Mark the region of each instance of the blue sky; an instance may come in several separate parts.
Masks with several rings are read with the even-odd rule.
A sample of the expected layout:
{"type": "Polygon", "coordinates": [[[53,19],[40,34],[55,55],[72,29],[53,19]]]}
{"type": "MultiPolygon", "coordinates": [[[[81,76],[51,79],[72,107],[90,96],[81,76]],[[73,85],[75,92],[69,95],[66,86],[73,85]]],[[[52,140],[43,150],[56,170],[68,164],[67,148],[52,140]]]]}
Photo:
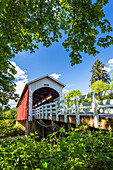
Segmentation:
{"type": "MultiPolygon", "coordinates": [[[[14,65],[15,65],[17,70],[16,81],[18,87],[17,88],[17,92],[20,94],[22,91],[23,87],[27,81],[30,81],[34,79],[38,78],[47,74],[51,75],[52,74],[60,75],[58,76],[58,80],[66,85],[65,89],[69,90],[70,91],[74,89],[76,90],[80,90],[83,94],[89,92],[90,90],[90,86],[89,88],[90,83],[91,75],[90,71],[92,66],[97,58],[101,60],[106,66],[109,72],[110,76],[113,70],[113,45],[108,48],[99,48],[100,52],[96,57],[90,56],[87,55],[89,54],[82,54],[82,63],[78,65],[71,66],[70,61],[69,53],[65,51],[64,46],[63,48],[62,43],[65,37],[64,37],[58,42],[60,43],[54,43],[48,48],[42,46],[42,44],[39,44],[39,50],[35,50],[35,53],[31,54],[28,52],[24,51],[16,55],[16,57],[12,60],[14,65]]],[[[106,17],[111,23],[111,24],[113,28],[113,0],[109,0],[109,4],[105,7],[105,11],[106,17]]],[[[112,35],[113,37],[113,33],[109,33],[112,35]]]]}

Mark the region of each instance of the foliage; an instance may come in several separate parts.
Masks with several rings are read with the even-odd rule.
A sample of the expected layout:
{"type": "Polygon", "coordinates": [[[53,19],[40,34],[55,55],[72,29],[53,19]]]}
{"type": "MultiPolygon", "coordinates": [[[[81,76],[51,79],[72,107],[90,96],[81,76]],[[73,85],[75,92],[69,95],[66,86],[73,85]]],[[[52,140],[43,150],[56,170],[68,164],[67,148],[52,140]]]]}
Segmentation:
{"type": "Polygon", "coordinates": [[[66,97],[64,97],[64,99],[68,99],[73,98],[76,96],[81,96],[83,94],[78,90],[72,90],[71,93],[70,91],[66,97]]]}
{"type": "Polygon", "coordinates": [[[110,80],[109,75],[105,69],[104,68],[105,64],[104,64],[98,59],[97,59],[92,67],[92,71],[91,69],[92,74],[91,81],[91,85],[96,82],[96,81],[101,80],[105,83],[110,83],[110,80]]]}
{"type": "MultiPolygon", "coordinates": [[[[76,96],[81,96],[83,94],[78,90],[72,90],[71,93],[70,91],[66,97],[64,97],[64,99],[68,99],[73,98],[76,96]]],[[[74,104],[74,101],[70,101],[65,103],[68,105],[70,105],[74,104]]]]}
{"type": "Polygon", "coordinates": [[[91,98],[88,98],[84,99],[79,99],[78,102],[80,103],[91,102],[91,98]]]}
{"type": "Polygon", "coordinates": [[[63,98],[67,96],[69,92],[69,90],[63,89],[62,92],[62,96],[63,98]]]}
{"type": "Polygon", "coordinates": [[[113,90],[113,73],[112,71],[111,83],[110,88],[111,86],[111,90],[113,90]]]}
{"type": "Polygon", "coordinates": [[[57,140],[56,135],[57,131],[50,135],[48,139],[43,139],[39,142],[37,142],[37,134],[33,135],[32,133],[31,136],[27,138],[19,138],[0,140],[0,169],[29,169],[27,170],[34,169],[40,170],[43,169],[52,169],[59,170],[66,169],[64,170],[71,169],[75,169],[79,170],[92,169],[100,170],[107,169],[112,169],[113,165],[113,132],[106,132],[106,134],[100,130],[92,134],[90,133],[86,133],[87,129],[84,125],[84,127],[80,127],[80,129],[73,129],[67,133],[62,127],[59,131],[59,137],[57,140]],[[61,137],[62,132],[67,137],[61,137]]]}
{"type": "Polygon", "coordinates": [[[26,132],[23,132],[20,128],[20,127],[15,125],[15,120],[11,120],[7,119],[9,120],[5,119],[7,120],[0,120],[0,137],[3,137],[16,136],[24,134],[26,132]]]}
{"type": "Polygon", "coordinates": [[[15,91],[16,84],[15,86],[14,79],[15,79],[14,76],[16,73],[16,71],[14,67],[9,61],[10,60],[6,60],[4,52],[2,52],[2,56],[0,51],[0,53],[0,109],[1,113],[4,107],[6,108],[9,107],[8,103],[10,99],[17,101],[18,96],[19,95],[15,94],[16,89],[15,91]]]}
{"type": "Polygon", "coordinates": [[[91,85],[91,92],[95,92],[93,91],[97,92],[100,92],[105,91],[110,89],[110,87],[109,83],[105,83],[101,80],[100,80],[96,82],[91,85]]]}
{"type": "Polygon", "coordinates": [[[106,95],[104,96],[96,96],[96,99],[99,100],[112,99],[113,99],[113,95],[106,95]]]}
{"type": "Polygon", "coordinates": [[[1,116],[2,117],[4,118],[2,119],[16,119],[17,111],[17,109],[15,108],[11,108],[13,109],[5,110],[7,111],[4,110],[1,116]]]}
{"type": "MultiPolygon", "coordinates": [[[[96,96],[96,100],[102,100],[109,99],[113,99],[113,95],[105,95],[103,96],[96,96]]],[[[91,98],[88,98],[84,99],[79,99],[78,102],[80,103],[91,102],[91,98]]]]}
{"type": "Polygon", "coordinates": [[[43,43],[44,46],[48,47],[54,42],[58,42],[64,33],[66,38],[62,44],[68,53],[69,49],[70,51],[71,65],[78,64],[82,61],[82,57],[81,52],[85,52],[89,55],[93,55],[94,56],[99,53],[95,46],[96,45],[102,47],[107,47],[113,44],[113,37],[109,35],[102,37],[100,33],[111,32],[112,30],[110,23],[106,18],[105,20],[105,14],[103,10],[104,6],[108,3],[108,0],[97,0],[93,3],[92,0],[76,0],[72,1],[62,0],[48,0],[44,1],[30,0],[0,0],[0,60],[1,64],[0,65],[0,106],[2,103],[2,106],[7,105],[10,99],[16,100],[17,95],[13,92],[15,92],[14,75],[16,73],[13,66],[11,65],[10,60],[13,57],[19,52],[22,52],[22,50],[33,52],[35,52],[35,48],[39,49],[39,43],[43,43]]]}
{"type": "Polygon", "coordinates": [[[22,130],[21,129],[19,125],[15,125],[9,130],[11,131],[6,132],[7,136],[16,136],[25,135],[25,132],[22,130]]]}
{"type": "Polygon", "coordinates": [[[103,33],[112,31],[109,20],[105,19],[105,14],[103,10],[104,6],[108,3],[108,0],[102,0],[104,1],[97,0],[93,3],[92,0],[84,0],[80,1],[76,0],[72,1],[62,0],[47,1],[27,0],[20,0],[16,1],[9,0],[1,2],[1,6],[0,10],[1,10],[0,18],[1,28],[0,32],[1,40],[1,47],[3,51],[6,46],[6,52],[11,51],[11,49],[13,53],[18,53],[18,51],[26,50],[27,52],[28,48],[31,52],[34,52],[34,48],[39,48],[38,45],[41,41],[45,47],[49,47],[55,40],[57,43],[59,38],[62,38],[62,34],[61,29],[67,35],[65,40],[62,44],[67,51],[71,50],[70,54],[71,60],[72,65],[80,63],[82,57],[80,53],[84,51],[84,52],[94,56],[100,52],[96,50],[95,44],[101,47],[107,47],[113,43],[112,37],[108,35],[104,38],[98,36],[100,32],[103,33]]]}
{"type": "MultiPolygon", "coordinates": [[[[103,83],[101,79],[99,83],[99,81],[94,83],[96,84],[94,87],[94,92],[96,88],[98,91],[95,92],[105,91],[106,88],[108,90],[109,89],[110,85],[107,83],[103,83]],[[107,86],[105,85],[107,84],[107,86]],[[108,86],[108,89],[107,88],[108,86]]],[[[97,95],[96,98],[98,100],[112,99],[113,99],[113,95],[111,93],[110,95],[106,95],[100,96],[102,95],[97,95]]],[[[91,102],[91,96],[90,98],[80,99],[77,101],[80,103],[91,102]]],[[[70,101],[65,103],[68,105],[72,105],[76,102],[74,101],[70,101]]],[[[69,98],[74,98],[72,97],[71,97],[69,98]]]]}

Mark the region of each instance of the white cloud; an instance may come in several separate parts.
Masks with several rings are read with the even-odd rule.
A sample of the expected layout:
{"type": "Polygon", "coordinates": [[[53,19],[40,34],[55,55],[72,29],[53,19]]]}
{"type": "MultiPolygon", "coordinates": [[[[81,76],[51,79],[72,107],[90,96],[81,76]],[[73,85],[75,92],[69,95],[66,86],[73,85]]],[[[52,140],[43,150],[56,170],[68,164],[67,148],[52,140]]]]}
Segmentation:
{"type": "Polygon", "coordinates": [[[113,59],[109,59],[111,60],[108,60],[108,64],[113,64],[113,59]]]}
{"type": "Polygon", "coordinates": [[[73,85],[68,84],[70,85],[68,85],[65,87],[69,88],[73,85]]]}
{"type": "MultiPolygon", "coordinates": [[[[19,95],[20,96],[25,85],[28,81],[27,76],[29,75],[26,74],[26,70],[22,70],[19,66],[17,66],[15,62],[11,61],[12,65],[14,65],[17,72],[15,76],[16,91],[17,95],[18,93],[19,95]]],[[[11,100],[10,99],[9,104],[12,106],[10,107],[15,107],[16,106],[16,102],[15,102],[11,100]]]]}
{"type": "Polygon", "coordinates": [[[108,72],[112,71],[111,70],[111,67],[104,67],[104,69],[108,72]]]}
{"type": "Polygon", "coordinates": [[[21,81],[17,81],[16,84],[16,93],[20,95],[18,96],[20,96],[26,83],[25,81],[19,80],[21,81]]]}
{"type": "Polygon", "coordinates": [[[58,79],[61,75],[62,74],[58,74],[54,73],[49,76],[51,76],[55,79],[58,79]]]}
{"type": "Polygon", "coordinates": [[[11,64],[14,65],[17,72],[14,77],[15,77],[16,81],[17,80],[21,79],[23,81],[24,79],[24,82],[28,82],[27,75],[26,74],[26,70],[23,71],[19,66],[17,66],[15,62],[11,61],[11,64]]]}
{"type": "Polygon", "coordinates": [[[16,107],[16,102],[13,100],[9,100],[9,105],[11,105],[11,108],[16,107]]]}
{"type": "Polygon", "coordinates": [[[113,71],[113,59],[108,60],[108,63],[105,65],[108,65],[103,68],[108,72],[113,71]]]}

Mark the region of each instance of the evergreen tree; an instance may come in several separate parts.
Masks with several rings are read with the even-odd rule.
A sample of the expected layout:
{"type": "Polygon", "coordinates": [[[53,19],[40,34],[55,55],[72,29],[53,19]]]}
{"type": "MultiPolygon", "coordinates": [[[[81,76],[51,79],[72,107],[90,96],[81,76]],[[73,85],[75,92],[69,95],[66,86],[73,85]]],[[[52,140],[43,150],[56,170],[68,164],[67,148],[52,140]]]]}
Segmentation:
{"type": "Polygon", "coordinates": [[[105,69],[104,68],[105,64],[104,64],[98,59],[97,59],[92,67],[91,73],[92,71],[92,76],[90,82],[91,80],[91,85],[95,82],[99,80],[101,80],[105,83],[110,83],[110,79],[109,75],[105,69]]]}

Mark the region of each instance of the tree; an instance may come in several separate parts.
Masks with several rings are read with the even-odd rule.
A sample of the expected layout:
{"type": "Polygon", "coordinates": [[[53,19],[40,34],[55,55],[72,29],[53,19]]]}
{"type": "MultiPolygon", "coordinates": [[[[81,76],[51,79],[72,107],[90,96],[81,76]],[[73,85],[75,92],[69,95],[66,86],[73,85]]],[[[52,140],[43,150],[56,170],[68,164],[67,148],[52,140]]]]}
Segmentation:
{"type": "MultiPolygon", "coordinates": [[[[48,47],[54,42],[58,42],[60,37],[62,39],[62,34],[66,34],[66,38],[62,44],[67,51],[71,50],[70,51],[71,65],[78,64],[82,61],[82,57],[81,52],[84,52],[94,56],[99,53],[95,46],[96,45],[104,47],[108,47],[111,44],[113,44],[113,38],[109,35],[103,38],[99,36],[99,33],[111,32],[112,30],[110,23],[105,17],[105,12],[104,14],[103,8],[108,2],[108,0],[98,0],[94,3],[90,0],[50,0],[46,0],[42,1],[36,0],[0,0],[0,60],[8,64],[10,59],[15,56],[18,52],[22,52],[22,50],[30,50],[31,53],[35,52],[35,48],[39,49],[38,44],[42,42],[44,46],[48,47]]],[[[0,77],[1,83],[1,89],[3,89],[4,80],[0,77]]],[[[10,65],[6,65],[6,66],[7,73],[10,65]]],[[[0,66],[0,70],[3,74],[4,70],[0,66]]],[[[7,87],[10,86],[6,80],[5,82],[7,87]]],[[[13,83],[12,89],[14,92],[15,88],[13,83]]],[[[13,82],[12,77],[10,81],[10,76],[9,75],[9,81],[13,82]]],[[[0,90],[0,95],[2,94],[2,90],[0,90]]],[[[3,100],[1,98],[2,102],[3,104],[3,100]]],[[[6,101],[8,100],[6,97],[6,101]]]]}
{"type": "Polygon", "coordinates": [[[67,96],[63,98],[67,99],[74,98],[76,96],[81,96],[83,94],[78,90],[74,90],[70,92],[69,92],[67,96]]]}
{"type": "Polygon", "coordinates": [[[101,80],[94,82],[91,86],[91,92],[95,92],[93,91],[97,92],[100,92],[105,91],[110,89],[110,84],[109,83],[105,83],[101,80]]]}
{"type": "Polygon", "coordinates": [[[97,0],[93,3],[92,0],[50,0],[52,1],[47,0],[43,1],[35,0],[2,0],[0,3],[0,35],[1,37],[0,48],[6,52],[9,50],[15,53],[21,52],[23,50],[34,52],[34,48],[39,48],[38,45],[41,41],[45,47],[49,47],[54,41],[58,42],[59,38],[62,38],[62,33],[66,33],[66,39],[62,44],[68,52],[70,49],[71,65],[78,64],[82,61],[82,57],[81,52],[89,53],[87,55],[95,55],[99,53],[95,46],[96,45],[103,47],[107,47],[111,44],[113,44],[113,37],[108,35],[104,38],[100,37],[99,33],[111,32],[112,30],[110,23],[105,17],[105,12],[104,14],[103,8],[108,2],[108,0],[97,0]]]}
{"type": "Polygon", "coordinates": [[[8,108],[9,108],[9,107],[8,103],[10,99],[17,101],[18,96],[19,95],[15,94],[16,89],[15,91],[15,86],[16,86],[14,82],[14,74],[16,74],[15,67],[8,61],[4,59],[5,60],[1,60],[0,65],[0,69],[1,67],[0,72],[0,110],[2,113],[3,109],[8,108]]]}
{"type": "Polygon", "coordinates": [[[91,85],[95,82],[99,80],[103,80],[104,83],[110,83],[110,79],[109,75],[105,69],[104,68],[105,64],[104,64],[98,59],[97,59],[92,67],[91,73],[92,71],[92,76],[90,82],[91,80],[91,85]]]}
{"type": "Polygon", "coordinates": [[[17,113],[17,109],[16,108],[12,108],[12,109],[7,110],[3,112],[3,118],[6,119],[16,119],[17,113]]]}
{"type": "Polygon", "coordinates": [[[62,96],[63,98],[67,96],[69,92],[70,91],[65,89],[63,90],[62,91],[62,96]]]}
{"type": "Polygon", "coordinates": [[[111,86],[111,90],[113,90],[113,73],[112,71],[111,83],[110,88],[111,86]]]}

